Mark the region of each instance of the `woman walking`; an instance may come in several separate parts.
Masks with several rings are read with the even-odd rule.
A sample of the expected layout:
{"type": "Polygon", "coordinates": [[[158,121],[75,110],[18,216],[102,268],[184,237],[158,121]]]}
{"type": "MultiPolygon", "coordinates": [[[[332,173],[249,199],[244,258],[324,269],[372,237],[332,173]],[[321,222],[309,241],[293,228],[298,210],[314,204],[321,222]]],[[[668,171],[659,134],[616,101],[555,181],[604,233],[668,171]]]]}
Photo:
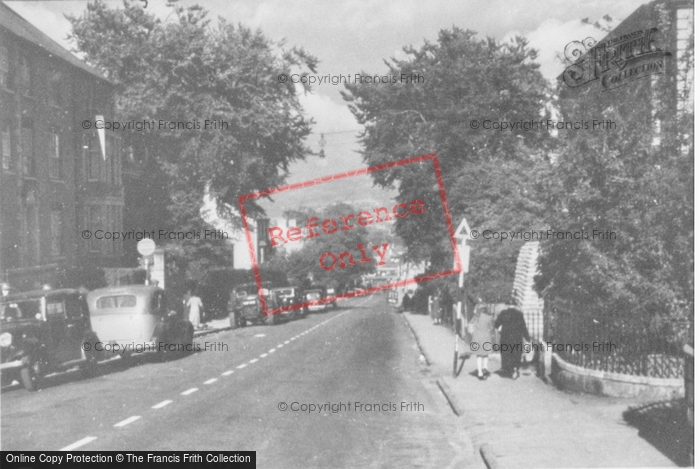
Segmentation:
{"type": "Polygon", "coordinates": [[[518,308],[514,306],[504,310],[499,314],[495,324],[496,328],[501,328],[500,338],[501,352],[501,365],[504,375],[517,379],[520,375],[521,360],[523,348],[522,349],[523,340],[530,341],[530,338],[524,318],[523,314],[518,308]]]}
{"type": "Polygon", "coordinates": [[[472,350],[476,349],[475,355],[477,356],[477,375],[480,380],[486,380],[490,374],[488,370],[488,363],[489,353],[492,348],[495,330],[493,317],[488,312],[486,304],[480,304],[475,309],[475,315],[469,323],[468,329],[471,334],[471,338],[472,350]],[[474,347],[475,343],[479,348],[474,347]]]}

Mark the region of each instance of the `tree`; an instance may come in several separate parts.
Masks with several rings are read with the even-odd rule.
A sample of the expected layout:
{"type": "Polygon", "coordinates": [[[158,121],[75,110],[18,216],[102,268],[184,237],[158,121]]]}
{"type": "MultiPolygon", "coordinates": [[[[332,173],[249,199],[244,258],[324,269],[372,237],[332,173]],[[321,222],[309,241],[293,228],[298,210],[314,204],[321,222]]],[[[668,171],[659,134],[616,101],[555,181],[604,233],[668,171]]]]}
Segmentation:
{"type": "MultiPolygon", "coordinates": [[[[587,231],[590,238],[579,241],[555,239],[544,242],[536,288],[549,298],[563,300],[573,307],[582,307],[576,313],[611,327],[627,324],[642,324],[651,331],[668,332],[668,325],[678,319],[686,319],[693,310],[694,280],[693,229],[693,110],[682,104],[689,99],[687,81],[692,79],[692,37],[689,50],[678,53],[678,78],[672,73],[640,78],[610,92],[596,93],[593,87],[570,88],[562,83],[559,91],[563,119],[592,123],[594,119],[608,119],[616,123],[616,130],[597,132],[566,132],[565,146],[554,168],[554,176],[547,190],[548,224],[560,231],[587,231]],[[614,237],[602,235],[593,240],[593,230],[614,232],[614,237]]],[[[662,31],[671,31],[669,17],[655,15],[653,26],[662,31]]],[[[658,41],[657,47],[670,47],[658,41]]]]}
{"type": "MultiPolygon", "coordinates": [[[[402,76],[420,76],[424,80],[404,83],[348,84],[343,95],[359,123],[365,126],[361,140],[364,160],[370,166],[428,153],[436,153],[443,173],[448,205],[455,221],[467,216],[472,228],[479,230],[510,231],[540,229],[543,206],[537,199],[539,174],[548,170],[547,154],[552,145],[547,131],[542,126],[522,125],[547,118],[545,107],[547,84],[534,61],[537,55],[522,37],[501,45],[492,39],[479,40],[474,32],[454,28],[440,31],[437,43],[426,42],[421,48],[404,47],[408,59],[386,61],[388,75],[400,80],[402,76]],[[486,121],[520,123],[519,127],[502,131],[491,129],[486,121]]],[[[434,271],[452,267],[453,259],[432,167],[415,164],[371,173],[379,186],[399,188],[397,201],[425,200],[429,216],[404,218],[396,221],[396,232],[404,241],[413,260],[430,260],[434,271]]],[[[520,242],[502,242],[482,240],[474,244],[470,279],[472,289],[489,301],[508,300],[520,242]]]]}
{"type": "MultiPolygon", "coordinates": [[[[290,278],[296,279],[296,283],[301,284],[305,278],[312,277],[314,282],[337,286],[349,285],[362,276],[373,272],[378,261],[371,246],[381,248],[383,244],[391,245],[393,240],[391,235],[371,225],[367,227],[354,224],[354,229],[346,230],[339,229],[335,233],[327,234],[321,232],[321,228],[314,228],[321,235],[308,241],[305,237],[301,249],[288,253],[278,247],[267,266],[285,270],[290,278]],[[357,245],[362,243],[367,257],[374,257],[371,262],[360,263],[362,257],[357,245]],[[321,260],[325,253],[332,253],[336,258],[335,267],[331,269],[333,257],[329,256],[323,261],[328,269],[321,268],[321,260]],[[345,252],[351,253],[352,259],[345,257],[342,264],[339,255],[345,252]]],[[[327,207],[317,212],[307,208],[287,212],[285,216],[293,216],[298,226],[303,227],[311,217],[317,217],[319,226],[325,219],[332,219],[341,224],[339,217],[362,212],[356,208],[346,203],[339,203],[327,207]]],[[[304,228],[304,237],[308,235],[304,228]]],[[[388,261],[388,253],[384,259],[388,261]]]]}
{"type": "MultiPolygon", "coordinates": [[[[235,208],[239,195],[280,185],[284,182],[290,162],[305,158],[309,151],[302,141],[310,132],[310,121],[304,117],[293,83],[279,84],[277,76],[294,68],[315,71],[316,59],[299,48],[286,49],[283,44],[274,44],[260,32],[230,24],[222,18],[213,26],[200,6],[182,7],[171,1],[172,17],[162,21],[144,10],[141,3],[125,0],[122,8],[109,9],[103,1],[88,2],[86,11],[79,17],[68,17],[72,25],[71,38],[88,63],[103,71],[117,86],[116,116],[118,120],[154,122],[156,128],[147,128],[142,132],[123,132],[126,143],[152,159],[147,178],[163,181],[159,188],[151,184],[141,184],[140,204],[154,204],[138,222],[157,224],[160,229],[177,231],[200,230],[207,227],[199,215],[204,195],[209,194],[216,201],[219,214],[241,227],[235,208]],[[227,127],[214,129],[205,128],[206,121],[227,127]]],[[[223,241],[189,240],[168,243],[181,269],[190,269],[190,276],[198,276],[210,264],[227,258],[223,241]]],[[[253,202],[248,208],[251,217],[263,211],[253,202]]]]}

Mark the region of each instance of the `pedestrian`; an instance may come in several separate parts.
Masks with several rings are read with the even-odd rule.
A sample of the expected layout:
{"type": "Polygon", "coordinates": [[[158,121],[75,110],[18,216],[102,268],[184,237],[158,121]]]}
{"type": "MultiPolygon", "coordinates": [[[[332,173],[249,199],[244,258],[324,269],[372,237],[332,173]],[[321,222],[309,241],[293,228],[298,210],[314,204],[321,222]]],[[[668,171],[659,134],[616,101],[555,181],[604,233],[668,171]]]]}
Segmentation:
{"type": "Polygon", "coordinates": [[[524,318],[523,314],[516,306],[512,306],[500,312],[495,323],[495,327],[500,329],[501,365],[504,375],[517,379],[520,375],[520,369],[521,363],[523,338],[529,342],[530,338],[524,318]]]}
{"type": "Polygon", "coordinates": [[[475,313],[468,326],[468,331],[471,335],[471,349],[474,351],[477,358],[477,375],[480,380],[486,380],[490,374],[488,367],[489,352],[493,343],[495,332],[493,317],[489,312],[486,304],[481,304],[476,306],[475,313]]]}
{"type": "Polygon", "coordinates": [[[190,289],[188,289],[183,297],[181,304],[182,312],[182,317],[186,320],[190,319],[189,318],[189,309],[188,302],[192,295],[190,289]]]}
{"type": "Polygon", "coordinates": [[[440,311],[440,307],[438,299],[436,296],[431,294],[428,298],[428,310],[431,317],[434,325],[440,324],[441,318],[440,311]]]}
{"type": "Polygon", "coordinates": [[[410,311],[411,308],[410,303],[411,303],[410,290],[409,290],[404,293],[401,304],[401,310],[404,312],[410,311]]]}
{"type": "Polygon", "coordinates": [[[442,314],[442,321],[452,324],[453,314],[453,305],[454,303],[452,295],[450,293],[449,289],[446,285],[441,291],[439,301],[442,314]]]}
{"type": "Polygon", "coordinates": [[[203,310],[203,304],[201,300],[197,295],[196,292],[192,292],[188,299],[187,298],[186,307],[189,313],[189,319],[195,329],[200,329],[201,327],[200,323],[201,317],[203,310]]]}

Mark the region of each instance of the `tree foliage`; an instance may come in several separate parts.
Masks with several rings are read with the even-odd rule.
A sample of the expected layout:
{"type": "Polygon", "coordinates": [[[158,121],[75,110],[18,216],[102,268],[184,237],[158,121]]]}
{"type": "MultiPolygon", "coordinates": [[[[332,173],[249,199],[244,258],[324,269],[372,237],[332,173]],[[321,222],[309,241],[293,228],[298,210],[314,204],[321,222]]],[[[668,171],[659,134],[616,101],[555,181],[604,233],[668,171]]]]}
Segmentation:
{"type": "MultiPolygon", "coordinates": [[[[386,243],[390,245],[395,244],[390,232],[371,225],[365,227],[353,222],[354,228],[349,230],[338,229],[335,233],[329,234],[322,233],[320,226],[325,219],[332,219],[342,225],[338,217],[362,212],[348,203],[338,203],[317,211],[305,207],[285,213],[289,220],[295,220],[298,227],[303,227],[311,217],[317,217],[319,227],[313,229],[321,235],[307,241],[308,232],[305,228],[302,248],[288,254],[280,248],[272,248],[276,250],[267,267],[285,270],[289,279],[294,279],[297,284],[302,284],[306,278],[313,277],[313,281],[342,288],[346,287],[361,279],[361,275],[374,273],[378,259],[371,246],[381,246],[386,243]],[[355,264],[349,265],[349,258],[345,259],[346,267],[341,267],[340,259],[333,270],[324,270],[320,264],[321,255],[329,252],[338,258],[340,253],[349,252],[355,264]],[[364,245],[366,255],[373,258],[372,262],[359,263],[362,258],[358,244],[364,245]]],[[[329,257],[325,262],[326,266],[332,265],[329,257]]],[[[389,261],[389,249],[384,260],[389,261]]]]}
{"type": "MultiPolygon", "coordinates": [[[[123,133],[125,142],[150,159],[147,177],[164,180],[156,197],[166,194],[167,200],[153,200],[149,185],[142,186],[142,199],[154,205],[150,220],[162,229],[202,229],[205,225],[199,213],[205,192],[215,198],[220,214],[235,223],[237,215],[234,209],[239,195],[280,185],[284,182],[290,162],[304,158],[308,151],[302,140],[310,133],[310,121],[304,116],[293,84],[279,84],[277,76],[294,68],[315,71],[316,59],[300,49],[273,43],[259,30],[253,31],[241,25],[235,26],[221,18],[213,24],[209,19],[207,11],[198,6],[183,7],[171,1],[172,14],[163,21],[144,10],[140,2],[125,0],[122,8],[109,8],[103,1],[89,2],[83,15],[68,18],[72,24],[71,38],[87,62],[101,70],[116,84],[116,118],[121,121],[161,121],[190,123],[196,128],[180,129],[157,128],[123,133]],[[214,130],[204,128],[205,120],[228,123],[227,127],[214,130]],[[169,219],[161,218],[164,206],[169,219]]],[[[216,262],[224,243],[195,242],[175,243],[184,265],[191,261],[216,262]]],[[[262,212],[254,203],[248,210],[253,216],[262,212]]],[[[142,221],[148,222],[147,212],[142,221]]]]}
{"type": "MultiPolygon", "coordinates": [[[[522,37],[500,44],[492,39],[478,39],[475,32],[454,28],[440,31],[437,43],[426,42],[421,48],[404,47],[407,58],[386,60],[387,74],[399,78],[403,75],[421,75],[423,82],[402,83],[349,84],[344,96],[356,118],[365,127],[361,139],[364,160],[370,166],[428,153],[437,153],[442,171],[449,208],[456,223],[465,216],[473,229],[502,231],[540,229],[543,206],[537,199],[539,174],[547,170],[547,153],[551,146],[548,133],[540,128],[502,131],[484,128],[484,121],[501,122],[528,122],[546,119],[545,108],[547,84],[534,61],[536,54],[522,37]]],[[[424,200],[429,208],[427,217],[407,217],[396,221],[396,231],[402,238],[414,260],[430,260],[434,271],[451,268],[453,261],[449,240],[444,230],[434,228],[445,224],[433,169],[428,165],[410,165],[373,173],[375,183],[383,187],[398,187],[398,201],[424,200]]],[[[508,300],[518,249],[523,243],[479,240],[473,244],[470,287],[489,301],[508,300]]]]}
{"type": "MultiPolygon", "coordinates": [[[[668,73],[636,80],[607,93],[597,93],[592,89],[571,89],[562,84],[560,105],[564,120],[591,122],[595,119],[608,119],[617,123],[614,130],[590,132],[570,131],[565,137],[565,144],[547,191],[548,223],[560,231],[613,231],[614,239],[552,240],[543,244],[537,288],[548,297],[565,300],[601,323],[616,324],[632,321],[659,328],[671,319],[687,318],[693,306],[693,183],[693,109],[676,105],[688,98],[677,85],[675,73],[668,73]]],[[[671,31],[670,24],[662,15],[656,26],[662,31],[671,31]]],[[[677,56],[678,63],[693,59],[691,49],[684,59],[683,50],[677,56]]],[[[680,72],[681,82],[689,78],[680,72]]]]}

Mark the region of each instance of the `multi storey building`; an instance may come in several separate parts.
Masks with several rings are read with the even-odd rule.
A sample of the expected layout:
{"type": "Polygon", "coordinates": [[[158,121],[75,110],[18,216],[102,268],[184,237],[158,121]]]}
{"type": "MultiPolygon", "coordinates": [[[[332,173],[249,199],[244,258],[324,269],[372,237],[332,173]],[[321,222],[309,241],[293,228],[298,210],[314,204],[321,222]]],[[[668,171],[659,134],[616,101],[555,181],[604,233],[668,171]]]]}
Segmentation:
{"type": "Polygon", "coordinates": [[[115,231],[121,230],[124,199],[119,139],[108,132],[96,130],[97,115],[109,121],[114,115],[114,86],[98,72],[68,52],[7,6],[0,2],[0,276],[18,290],[65,278],[66,272],[87,272],[96,267],[117,266],[122,259],[121,243],[98,241],[94,237],[96,230],[115,231]]]}

